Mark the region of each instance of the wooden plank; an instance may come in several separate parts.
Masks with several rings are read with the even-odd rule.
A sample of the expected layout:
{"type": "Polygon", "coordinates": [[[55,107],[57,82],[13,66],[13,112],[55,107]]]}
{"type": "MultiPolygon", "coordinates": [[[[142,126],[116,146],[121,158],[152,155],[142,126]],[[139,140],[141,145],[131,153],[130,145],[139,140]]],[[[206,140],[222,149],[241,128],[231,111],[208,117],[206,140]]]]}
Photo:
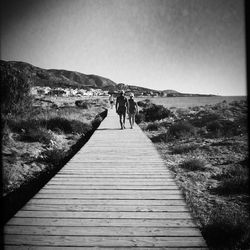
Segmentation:
{"type": "Polygon", "coordinates": [[[191,217],[189,212],[168,212],[170,213],[162,212],[84,212],[78,211],[74,212],[68,211],[29,211],[21,210],[16,213],[15,217],[32,218],[81,218],[92,219],[99,218],[128,219],[135,219],[133,218],[142,219],[190,219],[193,217],[191,217]]]}
{"type": "Polygon", "coordinates": [[[112,183],[116,185],[119,184],[123,185],[132,184],[141,185],[145,185],[149,184],[150,185],[154,184],[163,185],[171,183],[175,184],[175,182],[173,180],[169,179],[170,180],[162,179],[143,179],[145,178],[139,179],[139,178],[131,180],[132,179],[119,179],[107,178],[103,179],[87,178],[79,178],[72,180],[71,178],[67,179],[56,178],[58,177],[56,175],[51,181],[51,183],[55,183],[57,182],[64,183],[66,184],[67,182],[78,183],[87,183],[94,184],[92,183],[99,184],[108,184],[112,183]]]}
{"type": "Polygon", "coordinates": [[[85,156],[81,156],[83,157],[73,157],[71,161],[74,162],[81,162],[79,163],[91,162],[96,163],[101,162],[112,163],[116,164],[117,162],[121,162],[128,163],[137,164],[139,161],[140,163],[144,161],[150,163],[161,163],[161,161],[160,160],[156,158],[157,159],[148,158],[150,157],[143,159],[145,158],[131,157],[126,157],[122,158],[116,157],[118,158],[108,157],[110,158],[103,156],[104,157],[100,157],[94,158],[94,159],[90,157],[88,158],[85,156]]]}
{"type": "Polygon", "coordinates": [[[168,180],[172,180],[172,177],[168,176],[158,175],[159,176],[149,175],[138,175],[140,176],[128,175],[92,175],[73,175],[59,174],[55,177],[60,178],[65,178],[69,179],[82,178],[80,179],[87,178],[99,178],[104,179],[109,178],[116,179],[114,178],[121,179],[154,179],[158,180],[159,179],[168,180]]]}
{"type": "Polygon", "coordinates": [[[10,245],[21,244],[30,245],[57,246],[92,246],[111,247],[115,247],[119,246],[126,247],[140,246],[149,247],[162,247],[166,246],[170,247],[178,247],[185,246],[196,247],[205,246],[205,243],[202,237],[109,237],[87,236],[83,237],[79,236],[63,236],[63,238],[60,236],[53,236],[47,235],[43,236],[33,235],[13,235],[5,234],[5,242],[10,245]]]}
{"type": "Polygon", "coordinates": [[[84,205],[109,205],[118,206],[143,205],[148,207],[153,206],[173,206],[186,205],[186,203],[182,200],[145,200],[147,199],[141,200],[128,200],[124,199],[116,200],[112,200],[84,199],[56,199],[58,198],[52,199],[48,199],[44,198],[40,199],[36,198],[38,199],[32,199],[26,204],[63,204],[84,205]]]}
{"type": "Polygon", "coordinates": [[[171,219],[139,219],[135,218],[131,219],[112,219],[108,218],[102,219],[97,219],[75,218],[40,218],[14,217],[9,221],[8,221],[7,225],[22,225],[45,226],[63,226],[67,225],[67,226],[96,227],[102,227],[100,226],[107,227],[113,226],[126,227],[178,227],[185,228],[183,227],[193,228],[197,228],[192,219],[175,219],[177,218],[171,219]]]}
{"type": "MultiPolygon", "coordinates": [[[[70,180],[61,180],[57,179],[57,180],[52,179],[49,185],[62,185],[81,186],[84,188],[87,186],[91,187],[89,188],[96,186],[111,186],[109,181],[103,181],[95,182],[95,185],[93,185],[93,183],[88,180],[84,181],[74,180],[76,181],[70,180]]],[[[129,186],[130,187],[135,187],[133,186],[141,187],[146,185],[146,183],[144,182],[132,182],[122,181],[121,183],[120,181],[121,187],[123,187],[127,185],[130,190],[129,186]]],[[[176,183],[173,181],[168,181],[164,183],[159,183],[159,185],[156,184],[158,184],[157,182],[153,182],[149,183],[149,187],[163,186],[166,185],[176,187],[176,183]]],[[[113,186],[115,186],[119,185],[119,182],[113,180],[113,186]]]]}
{"type": "MultiPolygon", "coordinates": [[[[136,148],[132,147],[131,148],[131,144],[129,148],[122,148],[114,146],[112,147],[100,147],[98,144],[100,143],[95,143],[98,145],[95,147],[90,147],[92,148],[86,147],[85,150],[80,151],[80,152],[78,155],[84,154],[96,156],[95,151],[92,149],[98,149],[98,152],[104,152],[109,154],[112,155],[119,153],[119,155],[125,154],[128,150],[129,151],[131,152],[130,156],[135,156],[139,155],[140,156],[143,154],[147,154],[152,153],[152,148],[150,147],[146,148],[148,149],[138,147],[137,150],[135,150],[136,148]]],[[[139,143],[144,143],[142,142],[141,142],[139,143]]]]}
{"type": "MultiPolygon", "coordinates": [[[[72,246],[74,247],[62,246],[64,247],[56,246],[51,247],[49,246],[33,246],[29,245],[28,249],[31,250],[67,250],[86,249],[97,249],[94,245],[94,247],[87,246],[89,247],[79,246],[81,247],[72,246]]],[[[154,247],[150,249],[159,250],[163,250],[161,249],[168,250],[184,250],[182,249],[189,250],[197,250],[197,248],[187,247],[183,248],[177,247],[167,247],[165,246],[164,248],[160,247],[161,248],[155,247],[154,247]]],[[[5,249],[8,250],[27,250],[27,246],[23,246],[5,245],[5,249]]],[[[120,250],[136,249],[137,250],[147,250],[150,248],[146,247],[119,247],[119,249],[120,250]]],[[[108,250],[117,250],[118,248],[116,247],[109,247],[108,250]]],[[[199,249],[205,250],[209,250],[208,249],[207,247],[199,247],[199,249]]],[[[99,250],[103,250],[103,249],[107,250],[107,249],[106,247],[98,247],[99,250]]]]}
{"type": "MultiPolygon", "coordinates": [[[[142,162],[138,162],[136,165],[129,165],[125,163],[121,162],[116,162],[114,166],[119,167],[131,167],[133,166],[135,169],[139,167],[151,167],[149,166],[158,167],[164,167],[167,169],[165,164],[163,161],[159,161],[155,163],[149,163],[144,161],[142,162]]],[[[64,167],[64,168],[69,166],[72,167],[86,166],[91,167],[95,166],[104,167],[108,167],[110,166],[109,162],[102,162],[104,163],[96,162],[83,162],[85,163],[79,162],[75,162],[69,161],[64,167]]]]}
{"type": "Polygon", "coordinates": [[[129,164],[122,162],[106,162],[106,165],[102,164],[102,162],[91,162],[93,163],[91,166],[90,162],[80,163],[82,162],[76,162],[77,165],[73,165],[73,162],[70,161],[70,165],[67,165],[62,168],[62,170],[93,170],[97,169],[102,170],[110,170],[108,169],[115,170],[123,170],[128,171],[126,170],[133,171],[138,171],[136,170],[145,171],[165,171],[169,172],[166,166],[164,166],[160,164],[146,164],[141,164],[137,163],[136,165],[129,164]]]}
{"type": "Polygon", "coordinates": [[[134,168],[128,168],[109,167],[105,167],[103,168],[95,166],[97,167],[91,167],[67,168],[68,169],[64,168],[60,171],[62,172],[66,172],[73,173],[76,171],[84,172],[85,173],[107,173],[111,172],[110,173],[118,172],[116,173],[128,173],[143,174],[141,173],[150,174],[154,174],[163,173],[172,175],[169,171],[164,169],[158,168],[159,169],[153,168],[149,168],[145,169],[141,168],[132,169],[134,168]]]}
{"type": "MultiPolygon", "coordinates": [[[[72,187],[75,186],[81,186],[84,188],[88,186],[91,190],[92,187],[99,186],[107,186],[111,187],[110,182],[106,181],[102,181],[96,182],[96,185],[92,185],[92,183],[88,181],[81,181],[63,180],[51,180],[50,185],[71,185],[72,187]]],[[[130,187],[135,187],[133,186],[141,187],[145,185],[145,183],[137,182],[134,183],[130,182],[124,182],[124,180],[121,184],[121,187],[123,187],[126,185],[128,185],[128,189],[130,189],[130,187]]],[[[170,181],[167,182],[168,186],[176,187],[176,183],[172,181],[170,181]]],[[[152,182],[154,183],[150,183],[149,187],[154,187],[158,186],[156,182],[152,182]]],[[[120,184],[118,182],[114,182],[115,187],[116,186],[120,184]]],[[[162,186],[167,183],[161,183],[159,184],[162,185],[162,186]]]]}
{"type": "Polygon", "coordinates": [[[79,204],[81,205],[71,204],[31,204],[27,203],[22,209],[24,211],[30,210],[47,211],[82,211],[82,212],[86,211],[103,212],[107,211],[112,212],[134,212],[132,211],[141,212],[178,212],[189,211],[189,209],[184,205],[172,206],[174,205],[166,206],[159,206],[161,205],[156,206],[150,205],[152,206],[146,205],[128,205],[124,206],[118,205],[111,204],[113,205],[88,205],[90,204],[85,205],[79,204]]]}
{"type": "Polygon", "coordinates": [[[112,171],[99,171],[101,170],[95,171],[78,170],[70,171],[65,171],[63,170],[59,172],[58,173],[59,177],[61,175],[70,176],[74,175],[81,176],[81,175],[88,176],[99,176],[103,177],[111,175],[111,177],[118,176],[118,177],[123,176],[135,177],[140,176],[152,176],[157,178],[158,177],[167,177],[172,176],[171,174],[163,172],[164,171],[152,172],[145,172],[145,170],[140,172],[130,171],[119,171],[115,169],[112,171]]]}
{"type": "Polygon", "coordinates": [[[91,170],[81,170],[77,169],[79,170],[62,170],[59,172],[58,173],[59,175],[63,174],[70,175],[101,175],[108,175],[112,174],[119,175],[131,175],[135,176],[140,175],[148,175],[173,176],[169,173],[165,173],[165,171],[160,170],[147,172],[147,171],[143,170],[145,171],[126,170],[128,171],[114,169],[112,170],[93,169],[91,170]]]}
{"type": "Polygon", "coordinates": [[[108,229],[105,227],[78,227],[66,226],[62,227],[48,226],[20,226],[14,225],[16,226],[11,226],[7,227],[4,231],[5,234],[20,235],[59,235],[86,236],[152,236],[174,236],[179,237],[183,236],[188,237],[186,236],[200,237],[200,231],[196,228],[169,228],[155,227],[149,228],[137,227],[139,228],[131,227],[108,227],[108,229]]]}
{"type": "MultiPolygon", "coordinates": [[[[74,180],[76,181],[70,180],[56,180],[52,179],[50,182],[50,185],[68,185],[77,186],[81,185],[82,187],[89,186],[89,187],[96,186],[110,186],[110,184],[111,182],[107,181],[103,181],[95,182],[95,185],[92,184],[94,183],[88,180],[84,181],[74,180]]],[[[144,186],[147,184],[144,182],[132,182],[120,181],[121,186],[144,186]]],[[[155,182],[148,183],[149,186],[157,186],[157,184],[162,185],[176,186],[176,183],[173,181],[168,181],[163,183],[155,182]]],[[[115,185],[119,185],[119,182],[115,181],[112,182],[115,185]]]]}
{"type": "Polygon", "coordinates": [[[134,194],[130,195],[124,194],[120,195],[120,194],[76,194],[54,193],[37,193],[33,198],[33,199],[38,198],[48,198],[55,199],[53,198],[64,199],[115,199],[120,200],[120,199],[124,200],[125,199],[132,200],[136,199],[147,200],[151,199],[152,200],[167,200],[169,199],[174,200],[183,199],[182,195],[178,194],[172,194],[164,195],[156,194],[158,195],[146,194],[134,194]]]}
{"type": "Polygon", "coordinates": [[[138,185],[129,185],[131,186],[125,185],[119,185],[121,186],[115,185],[88,185],[78,184],[72,185],[52,184],[48,183],[42,188],[45,189],[59,189],[64,190],[62,189],[73,190],[98,190],[179,190],[179,188],[175,185],[167,185],[163,186],[157,185],[146,186],[138,185]]]}
{"type": "Polygon", "coordinates": [[[160,184],[158,185],[155,183],[147,185],[138,183],[132,184],[134,183],[131,183],[127,185],[123,184],[119,185],[115,183],[114,184],[106,183],[108,184],[104,184],[96,183],[98,184],[91,183],[73,182],[72,180],[70,184],[69,185],[68,181],[64,183],[64,181],[60,181],[52,182],[51,181],[44,186],[45,187],[49,186],[52,187],[62,186],[75,188],[74,186],[83,188],[84,189],[113,189],[111,188],[116,189],[114,188],[121,189],[167,189],[171,189],[178,188],[175,182],[169,182],[169,181],[164,184],[160,184]]]}
{"type": "Polygon", "coordinates": [[[156,174],[160,173],[171,174],[169,171],[161,168],[149,168],[145,169],[141,168],[127,168],[109,167],[102,167],[104,168],[99,167],[95,166],[97,167],[90,167],[68,168],[64,168],[60,171],[65,172],[63,171],[72,173],[73,172],[78,171],[86,173],[93,173],[98,172],[96,173],[108,172],[115,173],[113,172],[130,173],[140,174],[143,173],[147,174],[149,173],[156,174]]]}
{"type": "Polygon", "coordinates": [[[144,194],[151,195],[162,195],[166,196],[170,194],[181,194],[180,190],[176,189],[177,190],[83,190],[85,189],[80,190],[74,189],[75,190],[65,189],[48,189],[44,188],[38,193],[41,194],[49,193],[58,194],[71,194],[76,195],[80,194],[89,195],[129,195],[146,195],[144,194]]]}
{"type": "Polygon", "coordinates": [[[159,178],[163,178],[167,179],[172,178],[172,175],[167,173],[163,174],[164,173],[146,173],[140,172],[142,173],[135,173],[134,175],[132,171],[125,173],[126,172],[121,172],[114,170],[112,172],[108,173],[96,172],[88,173],[84,171],[76,170],[74,171],[76,172],[66,172],[62,171],[56,176],[62,177],[66,176],[67,177],[95,177],[96,175],[96,178],[116,178],[114,177],[121,178],[153,178],[157,179],[159,178]],[[78,173],[78,174],[76,173],[77,171],[78,173]]]}

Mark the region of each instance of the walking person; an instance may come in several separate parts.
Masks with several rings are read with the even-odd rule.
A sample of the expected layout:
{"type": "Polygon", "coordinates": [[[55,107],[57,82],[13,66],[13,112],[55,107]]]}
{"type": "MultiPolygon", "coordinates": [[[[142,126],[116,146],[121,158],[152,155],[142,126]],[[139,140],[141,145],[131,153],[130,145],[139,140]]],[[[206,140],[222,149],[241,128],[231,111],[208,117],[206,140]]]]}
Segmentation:
{"type": "Polygon", "coordinates": [[[125,129],[125,121],[127,108],[128,104],[127,99],[124,95],[125,94],[124,90],[122,90],[116,100],[116,111],[119,116],[120,120],[121,129],[125,129]]]}
{"type": "Polygon", "coordinates": [[[134,98],[134,94],[132,93],[131,92],[130,97],[128,101],[128,115],[131,128],[132,130],[135,122],[135,115],[136,115],[138,111],[138,107],[137,102],[135,102],[134,98]]]}
{"type": "Polygon", "coordinates": [[[111,109],[113,109],[114,102],[114,98],[112,93],[111,92],[109,99],[111,109]]]}

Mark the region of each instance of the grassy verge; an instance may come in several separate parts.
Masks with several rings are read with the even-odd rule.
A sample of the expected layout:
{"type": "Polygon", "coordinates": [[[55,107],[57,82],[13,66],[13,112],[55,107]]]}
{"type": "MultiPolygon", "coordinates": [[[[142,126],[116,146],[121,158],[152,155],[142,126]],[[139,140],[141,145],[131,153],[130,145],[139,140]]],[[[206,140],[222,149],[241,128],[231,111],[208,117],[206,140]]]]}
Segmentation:
{"type": "Polygon", "coordinates": [[[140,103],[141,110],[137,118],[139,125],[145,132],[155,145],[169,168],[174,174],[177,184],[183,192],[185,198],[192,211],[193,214],[210,249],[249,249],[250,245],[249,196],[248,140],[247,127],[247,105],[245,101],[230,103],[225,102],[214,105],[209,105],[185,109],[165,110],[160,106],[152,104],[147,101],[140,103]],[[155,115],[152,120],[147,114],[153,110],[155,115]]]}
{"type": "Polygon", "coordinates": [[[46,102],[46,106],[33,104],[26,112],[16,113],[3,114],[2,153],[3,166],[2,173],[3,195],[2,201],[4,205],[5,221],[9,218],[58,171],[86,142],[105,117],[105,108],[108,106],[106,101],[92,99],[86,101],[88,108],[77,107],[66,102],[60,105],[56,104],[54,101],[46,102]]]}

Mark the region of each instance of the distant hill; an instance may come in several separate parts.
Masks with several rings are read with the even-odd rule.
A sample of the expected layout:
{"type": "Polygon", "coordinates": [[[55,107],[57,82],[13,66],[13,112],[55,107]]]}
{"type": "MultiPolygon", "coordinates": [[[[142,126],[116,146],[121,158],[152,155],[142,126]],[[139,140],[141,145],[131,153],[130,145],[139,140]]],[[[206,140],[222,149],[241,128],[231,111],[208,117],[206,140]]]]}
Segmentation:
{"type": "Polygon", "coordinates": [[[170,97],[187,97],[191,96],[189,97],[194,96],[215,96],[215,95],[199,94],[182,93],[181,93],[174,90],[164,90],[160,92],[164,93],[163,95],[170,97]]]}
{"type": "Polygon", "coordinates": [[[100,76],[92,75],[88,75],[81,73],[73,71],[50,69],[48,70],[33,66],[33,65],[23,62],[10,61],[8,62],[0,60],[0,72],[6,71],[10,76],[14,72],[19,72],[26,76],[31,82],[31,86],[48,86],[53,88],[60,87],[64,88],[68,87],[77,88],[95,88],[108,89],[116,86],[116,83],[106,78],[100,76]]]}
{"type": "Polygon", "coordinates": [[[164,90],[161,92],[168,94],[181,94],[181,93],[174,90],[164,90]]]}
{"type": "Polygon", "coordinates": [[[10,61],[6,61],[0,60],[0,72],[3,77],[1,78],[4,82],[4,78],[15,75],[15,76],[21,74],[24,79],[27,79],[31,86],[47,86],[53,88],[61,87],[62,88],[77,88],[90,89],[88,88],[107,90],[112,92],[116,92],[122,89],[128,92],[132,91],[136,95],[142,95],[149,96],[147,95],[158,96],[167,96],[171,97],[180,96],[208,96],[210,95],[187,94],[178,92],[174,90],[165,90],[161,91],[137,86],[133,85],[129,85],[122,83],[118,83],[118,84],[111,80],[101,76],[95,75],[89,75],[74,71],[63,70],[55,69],[43,69],[24,62],[10,61]]]}

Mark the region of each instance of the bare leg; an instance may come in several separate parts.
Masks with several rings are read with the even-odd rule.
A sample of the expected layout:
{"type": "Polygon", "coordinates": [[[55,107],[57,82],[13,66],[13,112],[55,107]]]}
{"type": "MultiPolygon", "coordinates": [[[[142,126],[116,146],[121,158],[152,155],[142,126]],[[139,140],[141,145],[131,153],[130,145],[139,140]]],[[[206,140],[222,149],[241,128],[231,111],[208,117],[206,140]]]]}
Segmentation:
{"type": "Polygon", "coordinates": [[[131,127],[133,128],[135,121],[135,114],[130,115],[132,116],[132,123],[131,127]]]}
{"type": "Polygon", "coordinates": [[[125,128],[125,123],[126,113],[124,113],[123,116],[123,128],[125,128]]]}
{"type": "Polygon", "coordinates": [[[132,124],[131,115],[129,112],[129,120],[131,128],[132,128],[132,124]]]}
{"type": "Polygon", "coordinates": [[[120,121],[121,129],[123,129],[122,116],[122,114],[119,115],[120,121]]]}

